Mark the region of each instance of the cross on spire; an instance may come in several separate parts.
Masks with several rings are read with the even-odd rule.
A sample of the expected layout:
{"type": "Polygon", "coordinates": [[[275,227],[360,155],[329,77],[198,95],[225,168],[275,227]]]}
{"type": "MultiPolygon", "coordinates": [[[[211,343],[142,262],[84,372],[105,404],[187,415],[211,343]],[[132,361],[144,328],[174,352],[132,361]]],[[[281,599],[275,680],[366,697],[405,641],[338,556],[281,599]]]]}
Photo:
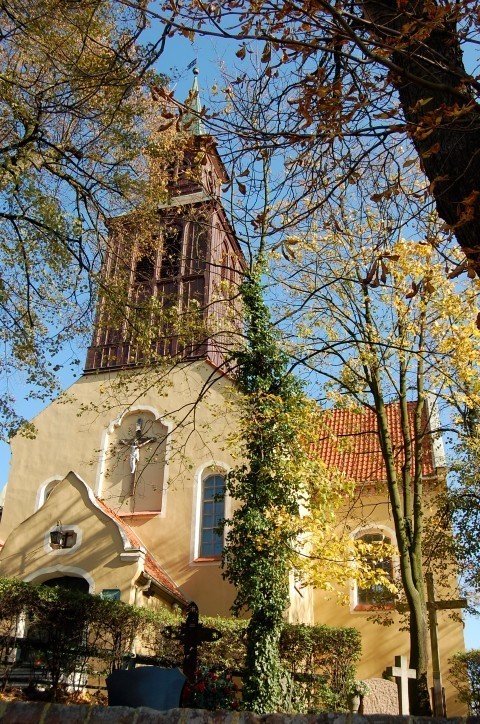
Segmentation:
{"type": "Polygon", "coordinates": [[[205,128],[201,117],[202,105],[200,97],[198,82],[199,69],[196,65],[193,69],[194,78],[192,87],[185,101],[186,112],[183,121],[183,125],[192,136],[202,136],[206,134],[205,128]]]}

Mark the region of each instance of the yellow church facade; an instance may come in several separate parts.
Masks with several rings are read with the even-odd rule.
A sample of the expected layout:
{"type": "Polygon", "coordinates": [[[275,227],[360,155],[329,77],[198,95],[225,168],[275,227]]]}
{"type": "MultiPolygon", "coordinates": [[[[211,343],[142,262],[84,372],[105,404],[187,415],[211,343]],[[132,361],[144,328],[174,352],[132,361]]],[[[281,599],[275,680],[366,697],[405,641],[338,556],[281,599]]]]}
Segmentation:
{"type": "MultiPolygon", "coordinates": [[[[207,153],[198,181],[187,180],[159,213],[159,241],[147,259],[134,244],[114,247],[106,261],[106,274],[128,273],[131,296],[151,295],[185,307],[193,298],[214,333],[187,348],[177,339],[158,333],[157,350],[166,362],[143,374],[126,329],[105,325],[101,304],[84,375],[33,420],[37,433],[33,440],[18,435],[12,442],[12,461],[0,530],[4,545],[0,555],[0,574],[39,584],[46,581],[76,579],[91,593],[113,596],[130,604],[177,606],[184,609],[192,599],[202,614],[228,616],[235,592],[223,578],[220,564],[222,539],[216,532],[217,521],[230,513],[231,500],[218,501],[227,474],[237,463],[227,439],[235,430],[235,404],[225,351],[228,334],[221,321],[233,307],[235,294],[220,296],[218,289],[238,287],[245,261],[219,200],[219,183],[226,175],[212,140],[201,133],[196,140],[207,153]]],[[[353,583],[347,593],[350,602],[342,607],[334,596],[299,586],[291,577],[289,609],[284,614],[289,621],[357,627],[362,635],[363,654],[356,678],[379,678],[397,655],[408,655],[408,635],[401,627],[401,614],[392,608],[383,612],[368,603],[368,593],[357,591],[353,583]],[[371,618],[392,617],[393,625],[383,626],[371,618]]],[[[318,454],[333,466],[346,469],[359,483],[356,507],[360,524],[352,527],[352,536],[380,535],[395,543],[395,535],[378,460],[378,445],[365,435],[369,448],[350,461],[336,455],[328,441],[319,441],[318,454]],[[364,469],[364,460],[369,459],[372,467],[364,469]]],[[[447,659],[456,651],[464,649],[462,623],[440,613],[440,643],[443,673],[447,671],[447,659]]],[[[434,484],[441,474],[442,462],[433,442],[425,450],[425,476],[434,484]]],[[[464,709],[455,702],[455,693],[444,675],[448,715],[462,714],[464,709]]],[[[347,433],[359,420],[342,418],[346,411],[333,414],[332,422],[347,433]]]]}
{"type": "MultiPolygon", "coordinates": [[[[90,593],[113,595],[134,605],[180,606],[183,610],[191,599],[196,602],[202,615],[228,615],[235,591],[222,579],[219,550],[208,548],[212,521],[208,518],[208,481],[220,482],[236,463],[226,442],[227,432],[235,427],[235,412],[231,402],[231,380],[203,359],[178,365],[169,373],[169,384],[162,393],[153,387],[122,412],[98,406],[112,373],[107,371],[84,376],[66,392],[66,396],[48,406],[33,420],[38,432],[34,441],[19,436],[12,441],[12,462],[0,532],[5,544],[0,555],[0,573],[38,584],[54,579],[83,578],[90,593]],[[135,496],[132,504],[131,444],[139,419],[150,442],[139,450],[135,496]],[[195,408],[195,422],[180,424],[177,412],[195,408]],[[60,529],[67,538],[65,548],[51,544],[51,534],[60,529]],[[88,410],[92,400],[97,400],[96,410],[88,410]],[[156,458],[146,463],[153,450],[156,458]],[[199,405],[199,395],[206,395],[199,405]]],[[[382,611],[361,603],[354,582],[348,591],[349,604],[341,605],[335,595],[299,587],[291,577],[290,606],[285,614],[287,621],[356,627],[362,635],[362,656],[356,676],[363,679],[379,678],[397,655],[409,655],[408,633],[401,629],[403,615],[393,610],[382,611]],[[390,626],[381,625],[382,616],[394,620],[390,626]]],[[[386,496],[371,482],[363,488],[358,518],[363,523],[351,531],[355,535],[378,533],[396,541],[386,496]]],[[[448,658],[456,651],[464,649],[462,624],[443,611],[439,613],[442,672],[448,671],[448,658]]],[[[464,709],[455,702],[455,692],[444,675],[448,715],[461,714],[464,709]]],[[[228,517],[231,504],[227,497],[219,515],[228,517]]]]}

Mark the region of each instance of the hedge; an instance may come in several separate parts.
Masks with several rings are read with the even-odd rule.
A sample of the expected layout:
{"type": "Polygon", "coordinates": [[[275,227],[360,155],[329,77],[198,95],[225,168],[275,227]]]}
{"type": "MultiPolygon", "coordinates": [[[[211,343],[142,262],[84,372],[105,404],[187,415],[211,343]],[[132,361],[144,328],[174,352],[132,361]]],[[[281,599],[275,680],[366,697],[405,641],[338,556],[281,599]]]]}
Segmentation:
{"type": "MultiPolygon", "coordinates": [[[[109,672],[120,667],[135,649],[157,665],[171,667],[182,665],[183,649],[181,642],[164,636],[166,626],[178,626],[184,620],[182,615],[165,609],[139,608],[120,602],[57,587],[36,586],[14,579],[0,578],[0,656],[3,663],[2,680],[6,687],[13,668],[18,664],[11,659],[15,650],[20,648],[23,661],[32,665],[40,663],[48,673],[54,700],[60,686],[66,683],[80,687],[87,677],[95,677],[101,686],[109,672]],[[19,641],[19,632],[27,630],[26,637],[19,641]]],[[[354,677],[355,667],[361,652],[360,634],[357,629],[285,624],[281,639],[281,658],[285,673],[286,700],[290,711],[345,709],[348,688],[354,677]]],[[[223,634],[219,641],[202,643],[198,651],[198,664],[204,671],[229,672],[240,676],[245,664],[245,631],[248,621],[240,619],[201,617],[202,624],[219,630],[223,634]]]]}

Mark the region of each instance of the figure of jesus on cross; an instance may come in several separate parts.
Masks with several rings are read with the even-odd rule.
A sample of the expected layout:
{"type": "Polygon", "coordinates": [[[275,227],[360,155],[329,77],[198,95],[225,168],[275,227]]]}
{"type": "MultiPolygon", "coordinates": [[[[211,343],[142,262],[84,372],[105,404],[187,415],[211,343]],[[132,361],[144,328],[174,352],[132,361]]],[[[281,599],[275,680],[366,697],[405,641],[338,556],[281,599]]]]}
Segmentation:
{"type": "Polygon", "coordinates": [[[144,423],[143,419],[141,417],[137,419],[134,438],[120,440],[121,445],[130,446],[130,455],[129,457],[131,477],[131,486],[130,495],[133,497],[135,493],[137,478],[136,472],[140,458],[140,449],[146,445],[157,441],[157,437],[152,436],[147,437],[142,434],[144,423]]]}

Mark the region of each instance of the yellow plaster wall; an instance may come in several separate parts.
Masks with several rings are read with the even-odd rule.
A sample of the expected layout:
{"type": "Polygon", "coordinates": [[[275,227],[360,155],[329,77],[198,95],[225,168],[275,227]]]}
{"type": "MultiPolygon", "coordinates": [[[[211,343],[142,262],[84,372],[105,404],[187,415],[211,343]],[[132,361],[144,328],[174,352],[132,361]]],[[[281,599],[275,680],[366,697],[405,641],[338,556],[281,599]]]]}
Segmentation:
{"type": "MultiPolygon", "coordinates": [[[[169,426],[172,432],[167,454],[166,487],[162,510],[158,515],[137,516],[125,519],[185,594],[197,601],[201,613],[208,615],[228,615],[234,591],[222,578],[218,562],[196,564],[194,560],[194,542],[191,531],[198,513],[196,495],[202,469],[215,464],[230,467],[235,463],[225,444],[225,435],[234,423],[230,406],[226,401],[225,389],[230,384],[205,362],[197,362],[172,370],[165,384],[152,379],[142,381],[149,388],[141,396],[126,389],[114,390],[109,386],[109,373],[84,376],[69,389],[65,398],[52,403],[34,419],[38,432],[34,440],[17,437],[12,442],[12,462],[0,532],[0,538],[6,540],[10,532],[35,511],[42,483],[54,477],[63,478],[70,470],[74,471],[118,513],[126,507],[112,492],[112,478],[104,472],[110,463],[104,461],[112,424],[127,410],[126,399],[132,399],[132,421],[144,411],[157,413],[169,426]],[[99,409],[103,401],[108,409],[82,412],[93,401],[99,409]],[[205,392],[202,404],[195,405],[201,391],[205,392]]],[[[66,516],[72,524],[78,512],[59,508],[59,518],[66,516]]],[[[7,571],[24,570],[11,565],[7,571]]],[[[92,548],[93,560],[97,552],[92,548]]]]}
{"type": "Polygon", "coordinates": [[[124,552],[124,545],[116,524],[94,506],[84,485],[74,475],[70,475],[55,488],[43,507],[32,516],[20,524],[7,540],[2,552],[0,562],[2,575],[19,577],[37,583],[59,575],[70,575],[83,576],[92,584],[91,593],[100,593],[103,588],[118,588],[124,601],[131,602],[133,581],[138,577],[139,567],[138,555],[129,562],[122,561],[120,557],[124,552]],[[81,536],[81,541],[77,548],[59,550],[52,549],[49,544],[49,531],[56,526],[56,520],[61,520],[64,530],[74,525],[81,536]]]}
{"type": "MultiPolygon", "coordinates": [[[[336,595],[317,591],[314,595],[315,622],[335,626],[348,626],[358,628],[362,637],[362,657],[358,667],[357,679],[381,677],[386,667],[394,665],[394,657],[400,655],[409,656],[409,641],[408,632],[402,629],[406,628],[406,619],[396,611],[382,612],[355,611],[355,589],[353,584],[351,589],[343,591],[348,601],[347,605],[342,605],[336,595]],[[375,614],[378,622],[372,620],[375,614]]],[[[370,530],[381,530],[387,535],[391,535],[394,543],[394,526],[385,492],[368,490],[362,490],[362,494],[350,512],[350,526],[353,533],[359,535],[370,530]]],[[[465,715],[465,707],[455,701],[456,691],[448,681],[448,659],[456,652],[465,649],[462,622],[451,618],[446,611],[438,611],[441,668],[447,701],[447,711],[449,716],[465,715]]],[[[455,578],[451,576],[451,597],[458,597],[455,578]]],[[[399,578],[398,561],[394,560],[394,575],[399,578]]],[[[447,583],[444,570],[441,574],[443,584],[447,583]]],[[[431,670],[429,683],[433,685],[431,670]]]]}

